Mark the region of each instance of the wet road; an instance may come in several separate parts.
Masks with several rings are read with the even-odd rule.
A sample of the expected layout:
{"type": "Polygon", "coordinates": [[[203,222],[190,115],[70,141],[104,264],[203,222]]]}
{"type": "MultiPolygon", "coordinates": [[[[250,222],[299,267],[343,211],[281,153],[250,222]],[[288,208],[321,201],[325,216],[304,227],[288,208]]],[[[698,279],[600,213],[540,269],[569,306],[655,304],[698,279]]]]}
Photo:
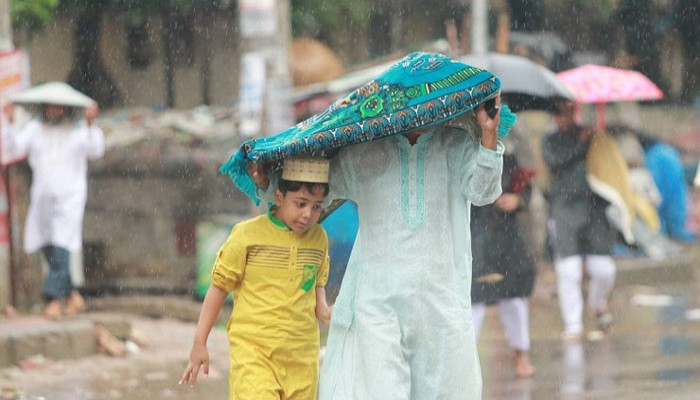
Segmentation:
{"type": "MultiPolygon", "coordinates": [[[[505,341],[497,314],[491,309],[479,345],[484,381],[484,399],[503,400],[523,400],[562,399],[566,400],[595,399],[639,400],[644,399],[700,399],[700,308],[698,302],[698,280],[693,280],[658,287],[640,286],[617,287],[612,296],[616,319],[613,332],[607,337],[598,337],[595,331],[579,343],[565,343],[557,337],[561,327],[556,302],[535,298],[532,302],[531,322],[532,342],[531,357],[537,373],[532,379],[516,379],[512,364],[512,354],[505,341]]],[[[586,327],[593,327],[595,323],[589,318],[586,327]]]]}
{"type": "Polygon", "coordinates": [[[124,358],[114,358],[98,355],[78,359],[40,363],[34,368],[26,370],[8,369],[0,371],[0,400],[119,400],[166,400],[227,399],[228,345],[224,327],[216,327],[210,336],[209,345],[211,364],[209,377],[202,378],[194,388],[177,384],[186,364],[194,331],[194,324],[166,319],[159,320],[142,318],[135,318],[132,322],[132,328],[149,341],[138,353],[133,353],[124,358]]]}
{"type": "MultiPolygon", "coordinates": [[[[700,399],[700,279],[694,278],[656,286],[625,285],[615,289],[612,304],[616,319],[612,335],[601,339],[593,336],[574,344],[562,342],[558,337],[561,326],[556,301],[549,293],[536,293],[531,303],[532,360],[537,370],[532,379],[516,379],[512,365],[511,352],[507,347],[495,310],[489,310],[479,345],[484,381],[484,400],[597,399],[643,400],[648,399],[700,399]]],[[[159,320],[136,318],[132,325],[149,338],[149,346],[123,359],[95,356],[77,360],[43,363],[30,370],[11,369],[0,372],[0,399],[56,400],[109,399],[224,399],[227,392],[227,342],[222,327],[214,331],[210,340],[211,373],[194,388],[178,386],[177,381],[185,364],[194,330],[194,324],[165,319],[159,320]]]]}

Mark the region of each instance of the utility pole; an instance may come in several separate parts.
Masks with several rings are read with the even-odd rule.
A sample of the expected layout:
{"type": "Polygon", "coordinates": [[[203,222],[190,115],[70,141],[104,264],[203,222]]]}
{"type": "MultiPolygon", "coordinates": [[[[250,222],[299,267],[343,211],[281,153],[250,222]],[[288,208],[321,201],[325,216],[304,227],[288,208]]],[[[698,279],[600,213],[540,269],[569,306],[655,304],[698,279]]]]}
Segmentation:
{"type": "MultiPolygon", "coordinates": [[[[240,55],[241,65],[239,75],[239,132],[242,136],[252,138],[272,135],[290,127],[295,123],[292,100],[292,81],[289,62],[289,50],[291,42],[291,9],[290,0],[238,0],[240,30],[240,55]]],[[[262,210],[254,207],[251,212],[256,215],[262,210]]]]}
{"type": "Polygon", "coordinates": [[[0,0],[0,52],[8,52],[14,49],[13,43],[12,32],[10,9],[10,0],[0,0]]]}
{"type": "Polygon", "coordinates": [[[292,83],[288,58],[291,39],[291,15],[290,0],[239,0],[241,59],[241,66],[239,83],[240,123],[240,133],[244,136],[252,137],[270,135],[294,125],[293,108],[291,103],[292,83]]]}
{"type": "MultiPolygon", "coordinates": [[[[0,166],[0,179],[2,179],[1,185],[4,186],[4,191],[0,191],[0,212],[5,212],[6,216],[6,226],[7,232],[0,233],[0,235],[7,234],[8,241],[6,252],[0,252],[0,310],[6,310],[14,304],[13,269],[13,236],[12,227],[13,221],[11,205],[11,172],[9,166],[0,166]]],[[[9,52],[14,49],[12,35],[12,31],[9,0],[0,0],[0,52],[9,52]]]]}
{"type": "Polygon", "coordinates": [[[487,0],[472,0],[472,25],[472,36],[471,34],[472,41],[471,50],[474,55],[484,55],[487,53],[488,45],[488,5],[487,0]]]}

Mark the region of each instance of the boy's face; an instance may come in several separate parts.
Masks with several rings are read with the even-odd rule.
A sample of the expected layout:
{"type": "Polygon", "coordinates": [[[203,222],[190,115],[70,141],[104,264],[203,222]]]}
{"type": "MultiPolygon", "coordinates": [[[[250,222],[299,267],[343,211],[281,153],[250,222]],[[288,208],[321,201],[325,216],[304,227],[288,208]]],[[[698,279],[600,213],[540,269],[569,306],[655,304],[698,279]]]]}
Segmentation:
{"type": "Polygon", "coordinates": [[[314,185],[312,194],[304,187],[295,192],[289,191],[285,194],[278,190],[275,192],[275,200],[277,208],[276,217],[283,222],[294,232],[299,234],[303,233],[319,221],[324,200],[325,199],[323,187],[320,185],[314,185]]]}

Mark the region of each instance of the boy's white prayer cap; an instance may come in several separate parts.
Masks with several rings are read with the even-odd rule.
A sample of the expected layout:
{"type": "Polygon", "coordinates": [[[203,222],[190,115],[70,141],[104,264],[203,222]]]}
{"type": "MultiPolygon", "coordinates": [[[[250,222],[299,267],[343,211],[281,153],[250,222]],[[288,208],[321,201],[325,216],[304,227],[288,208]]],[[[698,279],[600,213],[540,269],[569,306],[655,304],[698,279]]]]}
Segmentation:
{"type": "Polygon", "coordinates": [[[317,183],[328,183],[329,179],[329,160],[327,159],[314,157],[296,157],[294,158],[286,159],[283,164],[282,179],[290,181],[317,183]]]}

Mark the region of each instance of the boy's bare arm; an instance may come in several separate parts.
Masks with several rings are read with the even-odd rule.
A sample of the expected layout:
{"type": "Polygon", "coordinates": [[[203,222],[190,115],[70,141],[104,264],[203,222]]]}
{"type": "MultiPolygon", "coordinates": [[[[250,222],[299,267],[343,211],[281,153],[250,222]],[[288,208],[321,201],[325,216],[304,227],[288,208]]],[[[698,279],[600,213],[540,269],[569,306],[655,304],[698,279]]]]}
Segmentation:
{"type": "Polygon", "coordinates": [[[203,368],[204,375],[208,375],[209,369],[209,357],[206,344],[209,335],[228,293],[212,284],[208,290],[201,308],[200,314],[196,329],[188,365],[180,379],[179,384],[185,384],[189,383],[192,385],[196,384],[197,379],[200,368],[203,368]]]}
{"type": "Polygon", "coordinates": [[[325,288],[323,287],[316,287],[316,307],[315,312],[318,320],[328,325],[330,322],[332,311],[332,307],[327,304],[325,288]]]}

